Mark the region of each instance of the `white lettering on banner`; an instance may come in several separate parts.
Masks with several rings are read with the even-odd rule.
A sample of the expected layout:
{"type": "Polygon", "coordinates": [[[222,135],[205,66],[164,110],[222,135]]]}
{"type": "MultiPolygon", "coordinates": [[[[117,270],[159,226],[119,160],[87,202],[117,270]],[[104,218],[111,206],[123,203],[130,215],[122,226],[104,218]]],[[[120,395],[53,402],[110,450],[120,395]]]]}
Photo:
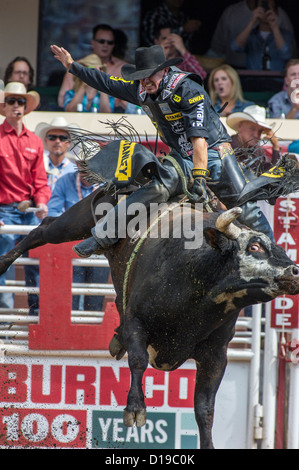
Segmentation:
{"type": "Polygon", "coordinates": [[[112,433],[113,442],[118,442],[151,443],[151,444],[156,443],[162,444],[166,442],[168,437],[165,429],[168,425],[167,421],[162,419],[158,420],[154,423],[151,419],[147,419],[146,423],[139,430],[135,427],[127,427],[124,432],[123,418],[110,418],[104,419],[100,417],[98,421],[101,429],[102,442],[106,442],[110,441],[111,429],[112,433]]]}
{"type": "Polygon", "coordinates": [[[52,421],[44,410],[39,412],[30,412],[31,410],[26,414],[26,410],[21,410],[23,411],[13,413],[13,414],[2,417],[2,422],[5,426],[6,436],[6,440],[13,445],[23,439],[24,439],[33,445],[38,444],[42,441],[46,440],[50,432],[54,442],[62,444],[62,445],[74,442],[78,437],[81,424],[72,413],[57,414],[52,421]]]}
{"type": "Polygon", "coordinates": [[[294,262],[296,263],[297,261],[297,249],[288,249],[286,252],[288,257],[294,262]]]}
{"type": "MultiPolygon", "coordinates": [[[[126,395],[124,391],[130,389],[130,371],[127,366],[116,368],[104,366],[99,367],[89,366],[77,366],[62,364],[53,364],[45,366],[40,364],[16,364],[12,365],[0,364],[0,402],[24,403],[28,400],[33,404],[93,405],[126,406],[126,395]]],[[[196,371],[192,369],[177,369],[168,376],[166,372],[152,369],[147,369],[144,376],[146,387],[146,399],[149,406],[164,406],[193,408],[193,397],[196,371]]]]}
{"type": "Polygon", "coordinates": [[[286,198],[288,199],[280,199],[279,202],[279,211],[282,212],[295,212],[296,210],[296,203],[292,199],[286,198]]]}
{"type": "MultiPolygon", "coordinates": [[[[278,245],[282,246],[291,260],[297,264],[298,262],[298,251],[297,247],[298,239],[298,226],[299,218],[297,214],[299,201],[296,197],[287,197],[285,198],[279,198],[274,208],[274,235],[278,245]]],[[[275,299],[272,303],[271,320],[271,326],[274,328],[297,328],[298,326],[299,308],[298,297],[284,295],[275,299]]]]}
{"type": "Polygon", "coordinates": [[[291,314],[281,313],[276,313],[276,327],[289,327],[292,325],[290,321],[291,317],[291,314]]]}
{"type": "Polygon", "coordinates": [[[179,436],[185,436],[185,431],[181,427],[181,420],[184,416],[190,424],[189,436],[192,441],[197,434],[193,405],[196,371],[193,364],[169,373],[148,368],[144,376],[147,417],[146,426],[127,428],[123,423],[123,409],[126,405],[128,391],[130,387],[130,371],[125,360],[120,364],[111,365],[111,360],[82,360],[79,366],[75,359],[65,358],[52,362],[51,358],[42,357],[42,361],[34,358],[25,359],[21,358],[6,359],[5,365],[0,363],[0,446],[4,448],[14,446],[20,447],[63,448],[109,448],[117,443],[125,448],[154,448],[158,445],[165,449],[174,448],[179,436]]]}
{"type": "Polygon", "coordinates": [[[292,245],[296,245],[296,243],[293,238],[291,234],[289,233],[282,233],[280,237],[277,242],[278,245],[282,245],[286,243],[292,245]]]}
{"type": "Polygon", "coordinates": [[[293,301],[291,298],[287,297],[277,297],[275,300],[275,308],[280,309],[288,309],[293,307],[293,301]]]}

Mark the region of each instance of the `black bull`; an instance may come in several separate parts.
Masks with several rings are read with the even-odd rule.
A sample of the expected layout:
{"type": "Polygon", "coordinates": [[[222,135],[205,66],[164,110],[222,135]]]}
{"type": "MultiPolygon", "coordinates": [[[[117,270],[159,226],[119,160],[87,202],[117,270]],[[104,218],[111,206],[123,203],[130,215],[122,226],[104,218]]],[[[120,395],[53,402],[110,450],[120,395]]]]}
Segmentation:
{"type": "MultiPolygon", "coordinates": [[[[155,368],[170,371],[175,369],[189,359],[195,359],[197,368],[194,402],[195,414],[199,429],[201,448],[213,448],[212,429],[215,397],[226,367],[228,344],[234,334],[235,323],[241,309],[255,303],[268,301],[282,294],[299,294],[299,269],[287,256],[283,249],[272,243],[267,236],[236,225],[231,222],[239,215],[238,207],[225,213],[228,219],[223,221],[217,213],[203,213],[204,241],[199,249],[185,249],[184,238],[145,238],[132,262],[131,254],[137,244],[127,239],[122,240],[107,252],[114,285],[117,294],[116,302],[120,317],[120,326],[110,344],[110,353],[118,359],[127,351],[132,380],[124,415],[124,422],[128,426],[145,424],[146,417],[142,383],[143,375],[149,363],[155,368]],[[127,272],[127,283],[124,290],[124,277],[127,272]],[[126,266],[131,259],[129,274],[126,266]]],[[[97,192],[79,202],[58,218],[48,217],[10,252],[0,258],[0,273],[4,272],[16,258],[28,250],[49,243],[59,243],[87,238],[94,223],[91,201],[95,196],[102,202],[116,202],[116,196],[97,192]]],[[[195,210],[189,207],[189,215],[195,210]]]]}

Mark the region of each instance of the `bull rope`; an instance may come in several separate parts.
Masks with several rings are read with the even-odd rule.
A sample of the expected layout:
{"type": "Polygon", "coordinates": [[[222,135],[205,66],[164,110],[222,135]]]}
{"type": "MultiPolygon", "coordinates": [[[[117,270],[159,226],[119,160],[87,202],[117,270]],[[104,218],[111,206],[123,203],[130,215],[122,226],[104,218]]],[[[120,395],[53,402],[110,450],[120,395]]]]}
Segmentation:
{"type": "MultiPolygon", "coordinates": [[[[175,158],[171,156],[168,154],[163,157],[163,159],[169,160],[176,170],[181,179],[183,187],[183,190],[186,195],[190,200],[194,200],[194,197],[188,190],[185,175],[181,167],[175,159],[175,158]]],[[[212,212],[212,210],[209,205],[208,202],[203,202],[203,204],[207,212],[212,212]]]]}
{"type": "Polygon", "coordinates": [[[186,196],[178,202],[170,204],[166,210],[159,215],[140,238],[129,259],[127,263],[124,279],[123,288],[123,314],[125,314],[126,307],[127,303],[127,288],[129,275],[131,270],[132,264],[140,248],[147,236],[151,230],[162,218],[165,214],[169,212],[174,210],[175,208],[180,206],[186,199],[186,196]]]}

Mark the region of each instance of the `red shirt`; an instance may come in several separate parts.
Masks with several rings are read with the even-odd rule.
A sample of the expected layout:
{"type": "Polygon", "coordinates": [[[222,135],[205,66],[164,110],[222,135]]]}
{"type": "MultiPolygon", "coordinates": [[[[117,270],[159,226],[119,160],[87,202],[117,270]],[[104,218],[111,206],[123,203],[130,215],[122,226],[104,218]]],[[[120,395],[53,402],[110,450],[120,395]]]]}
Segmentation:
{"type": "Polygon", "coordinates": [[[6,204],[31,199],[36,203],[41,203],[45,204],[49,201],[51,194],[51,190],[47,182],[47,177],[44,165],[42,140],[24,126],[20,135],[18,136],[14,128],[5,120],[0,127],[0,204],[6,204]]]}
{"type": "Polygon", "coordinates": [[[195,56],[193,55],[188,51],[187,50],[183,57],[182,55],[183,60],[177,67],[186,72],[196,73],[196,74],[200,75],[203,80],[207,77],[207,73],[204,69],[199,63],[195,56]]]}

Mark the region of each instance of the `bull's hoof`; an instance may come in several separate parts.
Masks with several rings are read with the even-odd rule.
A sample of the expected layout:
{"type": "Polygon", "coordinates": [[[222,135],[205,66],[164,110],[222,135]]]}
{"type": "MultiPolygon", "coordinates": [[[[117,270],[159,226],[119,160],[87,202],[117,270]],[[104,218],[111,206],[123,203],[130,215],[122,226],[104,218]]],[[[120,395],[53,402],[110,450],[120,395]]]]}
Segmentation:
{"type": "Polygon", "coordinates": [[[138,411],[136,410],[131,412],[125,409],[124,411],[123,420],[124,425],[128,427],[132,427],[136,422],[136,426],[139,427],[145,425],[146,421],[146,409],[143,409],[138,411]]]}
{"type": "Polygon", "coordinates": [[[126,351],[118,340],[117,335],[114,335],[111,340],[109,346],[109,351],[111,355],[111,356],[116,358],[116,360],[120,360],[124,355],[126,352],[126,351]]]}

